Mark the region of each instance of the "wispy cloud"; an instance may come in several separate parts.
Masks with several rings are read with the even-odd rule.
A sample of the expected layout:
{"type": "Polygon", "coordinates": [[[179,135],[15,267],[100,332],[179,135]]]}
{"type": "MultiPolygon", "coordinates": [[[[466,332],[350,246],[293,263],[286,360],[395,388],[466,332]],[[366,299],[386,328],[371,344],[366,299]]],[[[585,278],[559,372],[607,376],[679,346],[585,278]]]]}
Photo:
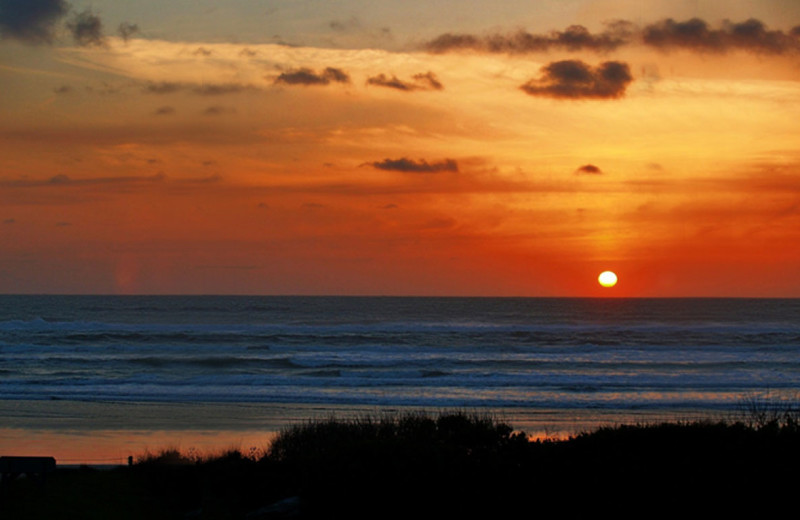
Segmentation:
{"type": "Polygon", "coordinates": [[[624,95],[627,86],[633,79],[629,67],[626,63],[614,61],[604,62],[595,68],[579,60],[565,60],[550,63],[542,68],[542,76],[537,79],[533,79],[519,87],[529,95],[568,99],[592,98],[599,99],[605,99],[618,98],[624,95]]]}
{"type": "Polygon", "coordinates": [[[145,92],[149,93],[158,94],[170,94],[178,92],[183,90],[188,87],[184,84],[173,82],[160,82],[156,83],[148,83],[144,88],[145,92]]]}
{"type": "Polygon", "coordinates": [[[403,91],[428,90],[442,90],[444,87],[432,71],[425,73],[419,73],[412,76],[412,81],[405,81],[401,80],[394,75],[390,77],[382,73],[376,76],[371,77],[367,79],[367,84],[370,85],[385,87],[403,91]]]}
{"type": "Polygon", "coordinates": [[[176,111],[174,107],[170,106],[163,106],[158,108],[155,112],[156,115],[171,115],[175,113],[176,111]]]}
{"type": "Polygon", "coordinates": [[[204,84],[192,87],[191,91],[199,95],[208,96],[215,96],[238,93],[239,93],[252,87],[246,85],[234,83],[228,83],[224,84],[204,84]]]}
{"type": "Polygon", "coordinates": [[[423,159],[417,161],[408,158],[392,159],[387,158],[382,161],[367,163],[375,168],[383,170],[417,173],[458,172],[458,165],[456,161],[452,159],[446,159],[439,161],[430,163],[423,159]]]}
{"type": "Polygon", "coordinates": [[[275,80],[275,84],[298,85],[327,85],[331,83],[350,83],[349,75],[340,69],[331,67],[327,67],[320,73],[315,72],[311,69],[307,68],[302,68],[294,69],[281,73],[275,80]]]}
{"type": "Polygon", "coordinates": [[[78,13],[75,13],[72,19],[67,23],[67,27],[70,31],[75,42],[82,46],[102,46],[106,44],[103,32],[102,20],[88,9],[78,13]]]}
{"type": "Polygon", "coordinates": [[[33,188],[42,187],[68,187],[94,185],[119,184],[154,182],[158,182],[162,181],[167,177],[162,173],[149,176],[131,176],[109,177],[94,177],[74,179],[66,174],[59,174],[46,179],[36,180],[25,179],[19,180],[0,180],[0,186],[13,187],[33,188]]]}
{"type": "Polygon", "coordinates": [[[237,113],[235,109],[230,107],[226,107],[215,105],[214,106],[210,106],[206,108],[203,112],[204,115],[211,116],[215,116],[227,114],[232,114],[237,113]]]}
{"type": "Polygon", "coordinates": [[[601,169],[597,166],[593,164],[587,164],[579,167],[575,172],[576,174],[581,175],[599,175],[603,173],[601,169]]]}
{"type": "Polygon", "coordinates": [[[153,82],[147,83],[144,87],[144,92],[152,94],[172,94],[182,92],[189,92],[203,96],[218,96],[243,92],[256,88],[250,85],[235,83],[207,84],[198,84],[164,81],[166,82],[153,82]]]}
{"type": "Polygon", "coordinates": [[[133,35],[139,33],[139,27],[137,24],[129,22],[123,22],[119,24],[117,32],[123,40],[127,42],[133,35]]]}

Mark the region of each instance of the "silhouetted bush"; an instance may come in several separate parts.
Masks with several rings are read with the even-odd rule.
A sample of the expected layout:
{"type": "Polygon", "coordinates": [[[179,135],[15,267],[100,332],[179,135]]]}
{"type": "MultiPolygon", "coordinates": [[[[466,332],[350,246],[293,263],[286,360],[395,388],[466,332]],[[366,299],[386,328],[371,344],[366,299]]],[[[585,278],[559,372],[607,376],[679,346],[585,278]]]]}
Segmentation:
{"type": "Polygon", "coordinates": [[[324,504],[327,509],[340,507],[354,508],[353,499],[361,502],[359,507],[389,501],[399,508],[419,507],[428,504],[433,500],[453,503],[468,490],[481,487],[480,492],[485,493],[485,486],[508,475],[508,470],[518,465],[512,451],[525,449],[528,443],[523,433],[515,434],[510,426],[483,415],[463,413],[444,414],[436,417],[420,413],[375,417],[364,416],[348,420],[329,419],[291,427],[277,436],[267,453],[266,458],[281,464],[286,474],[313,504],[324,504]]]}

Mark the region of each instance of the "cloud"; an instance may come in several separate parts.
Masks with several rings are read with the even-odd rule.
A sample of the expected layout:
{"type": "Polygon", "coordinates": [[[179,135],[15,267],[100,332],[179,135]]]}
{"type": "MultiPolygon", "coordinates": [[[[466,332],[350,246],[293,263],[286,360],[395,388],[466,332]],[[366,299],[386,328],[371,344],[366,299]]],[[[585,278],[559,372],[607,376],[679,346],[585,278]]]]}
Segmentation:
{"type": "Polygon", "coordinates": [[[524,53],[545,52],[553,50],[609,52],[628,45],[640,44],[664,50],[679,49],[701,52],[723,52],[738,50],[757,53],[776,54],[800,51],[800,25],[788,32],[769,30],[763,22],[754,18],[739,22],[723,21],[718,28],[713,28],[700,17],[678,22],[670,18],[640,27],[630,21],[620,20],[609,23],[603,31],[594,34],[581,25],[573,25],[562,31],[555,31],[545,34],[533,34],[523,30],[505,34],[498,33],[482,36],[463,34],[445,33],[422,45],[429,52],[440,53],[466,50],[489,53],[524,53]]]}
{"type": "Polygon", "coordinates": [[[249,88],[248,86],[235,83],[227,83],[225,84],[204,84],[192,87],[192,92],[205,96],[214,96],[223,95],[241,92],[249,88]]]}
{"type": "Polygon", "coordinates": [[[12,38],[22,42],[31,44],[52,43],[55,24],[69,11],[69,4],[63,0],[0,0],[0,35],[4,38],[12,38]]]}
{"type": "Polygon", "coordinates": [[[74,179],[64,174],[59,174],[44,180],[14,180],[0,181],[0,186],[9,187],[31,188],[54,187],[69,187],[93,185],[106,185],[157,182],[163,181],[166,177],[163,173],[159,173],[151,176],[131,176],[109,177],[98,177],[74,179]]]}
{"type": "Polygon", "coordinates": [[[441,161],[429,163],[425,160],[415,161],[407,158],[391,159],[388,158],[382,161],[367,163],[372,167],[383,170],[417,173],[458,172],[458,165],[456,161],[452,159],[445,159],[441,161]]]}
{"type": "Polygon", "coordinates": [[[70,31],[76,43],[82,46],[101,46],[105,45],[105,39],[102,32],[102,22],[99,17],[93,14],[88,9],[74,15],[71,21],[67,22],[67,27],[70,31]]]}
{"type": "Polygon", "coordinates": [[[162,106],[157,109],[155,113],[157,115],[171,115],[175,113],[175,108],[170,106],[162,106]]]}
{"type": "Polygon", "coordinates": [[[394,75],[390,78],[384,74],[380,74],[367,79],[367,84],[372,85],[386,87],[404,91],[425,90],[442,90],[444,87],[434,74],[430,71],[426,73],[419,73],[414,75],[411,82],[403,81],[399,79],[394,75]]]}
{"type": "Polygon", "coordinates": [[[71,182],[69,177],[67,175],[63,174],[59,174],[52,177],[47,181],[49,184],[58,185],[63,184],[67,184],[71,182]]]}
{"type": "Polygon", "coordinates": [[[627,86],[633,79],[629,67],[626,63],[614,61],[608,61],[601,64],[597,67],[593,67],[579,60],[565,60],[550,63],[542,68],[542,77],[538,79],[533,79],[524,84],[520,88],[530,95],[565,99],[578,99],[583,98],[606,99],[618,98],[624,95],[627,86]]]}
{"type": "Polygon", "coordinates": [[[160,82],[158,83],[149,83],[144,87],[146,92],[156,94],[169,94],[178,92],[183,90],[187,87],[185,84],[170,82],[160,82]]]}
{"type": "Polygon", "coordinates": [[[204,115],[213,116],[236,113],[235,109],[230,107],[226,107],[215,105],[216,106],[211,106],[205,109],[203,112],[204,115]]]}
{"type": "Polygon", "coordinates": [[[224,180],[220,174],[213,174],[207,176],[195,178],[185,179],[180,180],[179,182],[190,184],[207,184],[218,183],[224,180]]]}
{"type": "Polygon", "coordinates": [[[57,94],[67,94],[72,92],[72,87],[68,85],[62,85],[62,86],[55,88],[54,91],[57,94]]]}
{"type": "Polygon", "coordinates": [[[139,28],[137,24],[128,22],[123,22],[119,24],[117,31],[121,38],[126,42],[130,39],[130,37],[139,32],[139,28]]]}
{"type": "Polygon", "coordinates": [[[605,31],[594,35],[582,25],[573,25],[562,31],[553,31],[547,34],[532,34],[522,30],[508,34],[496,34],[480,37],[475,35],[446,33],[428,42],[423,46],[430,52],[440,53],[458,50],[471,50],[494,53],[520,53],[543,52],[555,49],[574,51],[591,50],[604,52],[614,50],[630,41],[634,28],[631,23],[623,21],[608,23],[605,31]]]}
{"type": "Polygon", "coordinates": [[[414,75],[413,78],[416,82],[422,84],[427,85],[428,88],[434,90],[441,90],[445,87],[443,85],[433,73],[429,71],[430,72],[424,73],[419,73],[414,75]]]}
{"type": "Polygon", "coordinates": [[[354,16],[347,20],[334,20],[328,23],[329,28],[335,31],[340,32],[347,32],[355,30],[361,30],[362,25],[359,19],[354,16]]]}
{"type": "Polygon", "coordinates": [[[206,96],[217,96],[238,93],[255,88],[253,86],[236,83],[212,84],[197,84],[174,82],[151,82],[144,86],[144,92],[154,94],[171,94],[186,91],[199,95],[206,96]]]}
{"type": "Polygon", "coordinates": [[[698,51],[725,52],[731,50],[742,50],[759,53],[780,54],[790,50],[800,50],[800,43],[794,30],[788,34],[778,30],[768,30],[764,23],[754,18],[738,23],[724,21],[720,29],[712,29],[703,19],[693,18],[683,22],[668,19],[646,26],[641,33],[644,44],[664,50],[679,49],[698,51]]]}
{"type": "Polygon", "coordinates": [[[333,82],[338,83],[350,83],[349,75],[340,69],[331,67],[326,67],[322,73],[317,73],[308,68],[303,68],[295,69],[282,73],[275,79],[275,83],[280,83],[290,85],[327,85],[333,82]]]}
{"type": "Polygon", "coordinates": [[[402,90],[411,90],[412,86],[409,85],[398,79],[396,76],[388,77],[384,74],[380,74],[377,76],[371,77],[367,79],[367,84],[372,85],[380,86],[402,90]]]}
{"type": "Polygon", "coordinates": [[[359,18],[353,16],[348,19],[337,19],[329,22],[328,26],[335,34],[333,39],[337,42],[336,45],[345,48],[354,44],[359,47],[365,46],[371,46],[365,41],[371,41],[375,44],[380,41],[385,41],[392,38],[391,29],[387,27],[375,28],[364,24],[359,18]]]}
{"type": "Polygon", "coordinates": [[[581,175],[585,174],[594,175],[599,175],[603,173],[601,169],[597,166],[592,164],[587,164],[579,167],[574,173],[581,175]]]}

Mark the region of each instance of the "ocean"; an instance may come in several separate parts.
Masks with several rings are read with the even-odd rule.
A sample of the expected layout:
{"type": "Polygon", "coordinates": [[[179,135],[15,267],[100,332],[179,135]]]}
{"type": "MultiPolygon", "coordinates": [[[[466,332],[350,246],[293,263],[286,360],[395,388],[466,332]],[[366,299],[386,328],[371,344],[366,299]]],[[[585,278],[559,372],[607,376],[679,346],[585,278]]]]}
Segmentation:
{"type": "Polygon", "coordinates": [[[258,428],[257,415],[280,409],[279,417],[301,418],[340,410],[455,409],[499,410],[528,422],[533,415],[575,417],[588,412],[623,416],[644,413],[660,415],[733,413],[757,398],[794,406],[800,387],[800,299],[649,299],[165,296],[19,296],[0,296],[0,409],[8,427],[19,429],[215,429],[213,422],[258,428]]]}

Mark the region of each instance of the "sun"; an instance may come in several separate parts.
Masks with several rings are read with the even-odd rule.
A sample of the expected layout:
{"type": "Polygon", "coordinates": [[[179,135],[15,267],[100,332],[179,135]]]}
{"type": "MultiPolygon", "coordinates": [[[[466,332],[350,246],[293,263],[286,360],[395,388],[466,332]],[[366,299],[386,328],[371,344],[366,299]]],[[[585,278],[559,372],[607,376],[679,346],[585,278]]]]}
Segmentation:
{"type": "Polygon", "coordinates": [[[603,271],[598,277],[598,281],[600,285],[607,288],[612,287],[616,284],[618,280],[617,276],[614,272],[610,271],[603,271]]]}

